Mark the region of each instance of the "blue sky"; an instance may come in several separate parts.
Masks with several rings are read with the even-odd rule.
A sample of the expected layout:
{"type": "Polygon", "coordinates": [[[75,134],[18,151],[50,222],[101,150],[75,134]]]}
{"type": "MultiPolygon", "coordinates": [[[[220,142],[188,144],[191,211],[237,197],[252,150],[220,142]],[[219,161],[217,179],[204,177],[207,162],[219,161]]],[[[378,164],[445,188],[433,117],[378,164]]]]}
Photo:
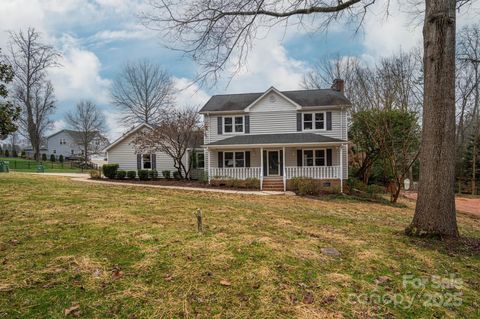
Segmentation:
{"type": "MultiPolygon", "coordinates": [[[[146,8],[142,0],[0,0],[2,15],[0,22],[0,47],[4,48],[8,42],[8,30],[16,31],[31,26],[42,32],[45,41],[51,43],[63,53],[62,67],[50,71],[50,77],[54,84],[58,101],[53,130],[65,128],[64,116],[80,99],[91,99],[105,112],[110,138],[116,138],[127,129],[119,123],[117,111],[110,105],[109,90],[112,81],[125,61],[147,58],[159,63],[173,75],[177,89],[184,89],[194,76],[197,67],[189,57],[162,47],[159,33],[146,29],[138,23],[137,13],[146,8]]],[[[312,33],[299,29],[274,30],[266,37],[256,42],[244,70],[231,81],[230,85],[226,87],[227,73],[217,85],[211,88],[190,87],[179,92],[177,103],[200,105],[205,102],[211,94],[233,92],[262,91],[273,85],[282,90],[300,88],[301,79],[317,60],[326,55],[337,54],[355,56],[371,62],[400,48],[407,50],[421,43],[421,28],[411,23],[411,19],[394,4],[389,17],[385,18],[381,7],[372,9],[366,18],[363,31],[355,34],[352,29],[339,25],[333,26],[327,34],[319,32],[312,33]]],[[[463,17],[459,24],[466,23],[479,17],[474,15],[463,17]]],[[[472,11],[478,14],[478,7],[472,11]]]]}

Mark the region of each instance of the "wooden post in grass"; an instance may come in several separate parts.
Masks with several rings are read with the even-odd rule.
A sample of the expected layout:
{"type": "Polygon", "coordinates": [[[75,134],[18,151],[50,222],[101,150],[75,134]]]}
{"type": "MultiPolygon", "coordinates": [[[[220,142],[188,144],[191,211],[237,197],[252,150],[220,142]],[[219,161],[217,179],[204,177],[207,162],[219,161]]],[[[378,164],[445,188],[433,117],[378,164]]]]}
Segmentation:
{"type": "Polygon", "coordinates": [[[198,208],[195,215],[196,215],[197,221],[197,231],[199,232],[203,232],[203,226],[202,217],[202,213],[201,209],[198,208]]]}

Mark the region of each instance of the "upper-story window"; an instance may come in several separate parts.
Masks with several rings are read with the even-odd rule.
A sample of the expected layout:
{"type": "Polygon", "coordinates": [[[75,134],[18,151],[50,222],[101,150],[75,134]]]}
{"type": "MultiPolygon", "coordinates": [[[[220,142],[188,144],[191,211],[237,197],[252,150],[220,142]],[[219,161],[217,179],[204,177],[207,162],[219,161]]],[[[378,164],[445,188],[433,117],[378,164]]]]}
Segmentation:
{"type": "Polygon", "coordinates": [[[66,144],[66,139],[65,138],[61,138],[60,140],[60,144],[66,144]]]}
{"type": "Polygon", "coordinates": [[[325,130],[325,112],[316,112],[314,113],[303,113],[303,130],[325,130]]]}
{"type": "Polygon", "coordinates": [[[223,121],[224,125],[223,129],[225,133],[243,133],[244,131],[244,117],[242,116],[233,116],[229,117],[223,117],[223,121]]]}

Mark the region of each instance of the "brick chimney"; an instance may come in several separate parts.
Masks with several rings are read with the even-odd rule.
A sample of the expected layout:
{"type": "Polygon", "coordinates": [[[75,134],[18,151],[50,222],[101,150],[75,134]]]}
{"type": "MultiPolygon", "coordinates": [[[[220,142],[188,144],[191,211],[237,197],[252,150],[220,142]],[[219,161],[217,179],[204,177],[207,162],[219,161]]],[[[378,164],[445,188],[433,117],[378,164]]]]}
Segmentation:
{"type": "Polygon", "coordinates": [[[334,79],[333,83],[331,87],[332,90],[338,91],[343,93],[344,91],[344,80],[342,79],[334,79]]]}

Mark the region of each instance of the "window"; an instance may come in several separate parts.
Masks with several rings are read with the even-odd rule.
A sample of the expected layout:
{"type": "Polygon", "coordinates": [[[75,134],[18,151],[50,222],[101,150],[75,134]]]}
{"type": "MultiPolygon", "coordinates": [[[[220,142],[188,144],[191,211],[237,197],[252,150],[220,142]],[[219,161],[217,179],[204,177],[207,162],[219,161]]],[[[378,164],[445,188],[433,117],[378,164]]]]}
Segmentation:
{"type": "Polygon", "coordinates": [[[245,167],[245,152],[224,152],[224,167],[245,167]]]}
{"type": "Polygon", "coordinates": [[[306,130],[314,130],[312,129],[319,130],[324,130],[325,128],[325,112],[319,112],[315,113],[303,113],[303,129],[306,130]]]}
{"type": "Polygon", "coordinates": [[[321,150],[315,150],[315,166],[325,166],[325,150],[323,149],[319,149],[321,150]]]}
{"type": "Polygon", "coordinates": [[[224,126],[223,131],[226,133],[234,133],[232,132],[239,133],[243,133],[244,131],[244,117],[242,116],[235,116],[233,117],[224,117],[223,120],[224,126]]]}
{"type": "Polygon", "coordinates": [[[243,152],[235,152],[235,167],[245,167],[245,153],[243,152]]]}
{"type": "Polygon", "coordinates": [[[74,150],[71,150],[71,155],[74,155],[74,150]]]}
{"type": "Polygon", "coordinates": [[[62,144],[66,144],[66,139],[65,138],[61,138],[60,141],[61,146],[62,144]]]}
{"type": "Polygon", "coordinates": [[[315,150],[304,150],[303,153],[303,165],[306,166],[325,166],[326,164],[326,153],[325,149],[317,149],[315,150]]]}
{"type": "Polygon", "coordinates": [[[152,168],[151,161],[151,155],[149,154],[143,154],[142,157],[143,169],[150,169],[152,168]]]}
{"type": "Polygon", "coordinates": [[[53,154],[56,154],[56,150],[53,150],[53,154]]]}
{"type": "Polygon", "coordinates": [[[196,160],[197,168],[204,168],[205,164],[204,157],[204,153],[196,153],[196,160]]]}
{"type": "Polygon", "coordinates": [[[313,150],[304,150],[304,166],[314,166],[313,163],[314,163],[313,156],[313,150]]]}

